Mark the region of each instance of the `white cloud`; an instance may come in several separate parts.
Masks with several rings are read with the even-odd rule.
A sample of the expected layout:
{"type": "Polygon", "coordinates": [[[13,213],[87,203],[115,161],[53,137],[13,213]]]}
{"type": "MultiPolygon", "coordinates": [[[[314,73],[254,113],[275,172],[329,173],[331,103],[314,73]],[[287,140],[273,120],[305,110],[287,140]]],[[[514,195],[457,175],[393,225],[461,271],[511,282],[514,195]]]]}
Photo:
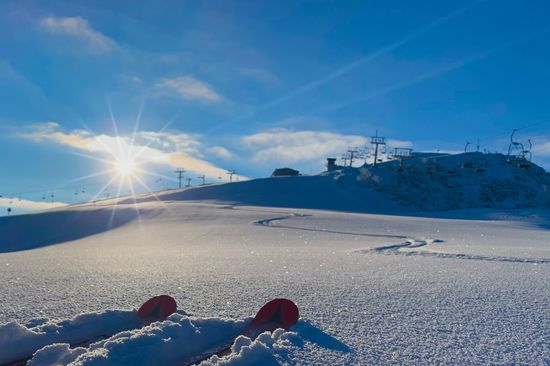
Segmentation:
{"type": "Polygon", "coordinates": [[[207,102],[220,102],[224,99],[220,94],[216,92],[212,86],[189,75],[171,79],[165,78],[157,82],[156,87],[160,89],[174,94],[186,100],[197,100],[207,102]]]}
{"type": "Polygon", "coordinates": [[[391,139],[387,139],[386,142],[389,147],[394,148],[412,148],[413,144],[412,141],[404,140],[391,139]]]}
{"type": "Polygon", "coordinates": [[[227,159],[228,159],[234,156],[233,155],[227,148],[220,146],[216,146],[209,148],[208,151],[222,158],[227,159]]]}
{"type": "Polygon", "coordinates": [[[201,156],[200,149],[202,145],[199,140],[201,138],[197,135],[185,133],[156,132],[152,131],[138,131],[135,136],[135,143],[139,144],[148,145],[151,147],[157,148],[163,151],[179,151],[190,155],[201,156]]]}
{"type": "Polygon", "coordinates": [[[253,159],[260,162],[271,161],[294,163],[311,161],[316,160],[322,160],[326,157],[339,157],[348,147],[363,146],[369,141],[364,137],[357,135],[345,135],[324,131],[314,131],[308,130],[298,131],[294,131],[286,129],[274,129],[243,137],[242,136],[241,140],[247,149],[254,151],[253,159]]]}
{"type": "Polygon", "coordinates": [[[430,149],[428,150],[423,150],[423,152],[432,153],[451,154],[451,155],[464,153],[464,150],[452,149],[430,149]]]}
{"type": "MultiPolygon", "coordinates": [[[[95,135],[87,131],[75,130],[68,132],[63,132],[57,122],[47,122],[35,126],[29,131],[20,134],[18,136],[36,141],[47,141],[72,147],[79,150],[106,155],[112,160],[118,156],[135,156],[138,164],[158,164],[184,168],[188,170],[204,174],[214,178],[224,174],[225,170],[201,158],[200,150],[202,146],[197,136],[191,134],[162,132],[142,131],[137,132],[133,141],[131,137],[125,136],[95,135]]],[[[246,179],[243,175],[239,177],[246,179]]]]}
{"type": "Polygon", "coordinates": [[[87,20],[81,17],[48,17],[43,19],[40,23],[42,27],[52,33],[66,35],[83,41],[86,45],[89,52],[94,53],[104,53],[109,51],[115,47],[116,43],[110,38],[98,31],[93,29],[89,24],[87,20]]]}
{"type": "Polygon", "coordinates": [[[533,145],[532,152],[534,157],[538,156],[545,157],[550,157],[550,140],[544,137],[536,137],[532,139],[533,145]]]}

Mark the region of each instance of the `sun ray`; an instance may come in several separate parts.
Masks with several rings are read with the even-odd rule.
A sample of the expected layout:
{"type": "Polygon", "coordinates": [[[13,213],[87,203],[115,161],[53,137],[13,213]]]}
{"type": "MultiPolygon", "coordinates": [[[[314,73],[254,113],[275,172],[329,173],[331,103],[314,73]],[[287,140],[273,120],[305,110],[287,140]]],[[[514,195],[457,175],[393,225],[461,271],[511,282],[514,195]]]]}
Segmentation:
{"type": "Polygon", "coordinates": [[[136,122],[134,126],[133,133],[131,139],[130,146],[132,147],[134,146],[135,138],[137,134],[137,131],[139,127],[144,106],[144,101],[142,101],[139,108],[138,113],[136,117],[136,122]]]}
{"type": "MultiPolygon", "coordinates": [[[[179,116],[181,112],[182,108],[180,108],[168,122],[160,129],[155,133],[160,133],[164,132],[179,116]]],[[[135,156],[140,156],[142,152],[152,144],[153,140],[151,139],[136,152],[135,156]]]]}
{"type": "Polygon", "coordinates": [[[154,172],[142,169],[137,168],[136,171],[137,171],[144,174],[153,176],[161,178],[172,181],[173,182],[178,182],[178,180],[173,177],[168,176],[154,172]]]}
{"type": "Polygon", "coordinates": [[[60,187],[65,187],[71,184],[88,179],[113,173],[113,169],[109,169],[107,170],[103,170],[99,172],[94,173],[80,177],[70,180],[64,185],[60,187]]]}
{"type": "Polygon", "coordinates": [[[109,221],[109,228],[112,228],[112,226],[116,210],[119,203],[119,199],[123,183],[120,179],[117,191],[117,196],[116,194],[117,199],[113,202],[112,207],[111,213],[109,221]]]}
{"type": "Polygon", "coordinates": [[[150,194],[169,212],[171,213],[173,212],[172,210],[164,201],[159,198],[157,194],[148,187],[146,183],[142,181],[139,177],[136,177],[137,182],[145,188],[148,192],[150,194]]]}
{"type": "Polygon", "coordinates": [[[74,151],[70,152],[75,155],[83,157],[100,162],[105,163],[109,163],[109,160],[103,158],[90,155],[85,153],[74,151]]]}
{"type": "Polygon", "coordinates": [[[90,201],[96,201],[97,199],[105,190],[116,178],[114,175],[96,194],[97,195],[94,195],[90,201]]]}
{"type": "Polygon", "coordinates": [[[136,199],[136,195],[134,190],[133,185],[131,181],[128,181],[131,194],[131,198],[132,198],[134,205],[133,205],[136,212],[137,218],[138,216],[138,222],[141,229],[142,223],[141,215],[140,213],[136,199]]]}
{"type": "Polygon", "coordinates": [[[113,127],[115,135],[115,137],[118,147],[119,152],[119,156],[123,156],[124,154],[122,147],[120,136],[117,123],[115,118],[114,115],[110,101],[108,101],[108,106],[110,117],[113,127]]]}

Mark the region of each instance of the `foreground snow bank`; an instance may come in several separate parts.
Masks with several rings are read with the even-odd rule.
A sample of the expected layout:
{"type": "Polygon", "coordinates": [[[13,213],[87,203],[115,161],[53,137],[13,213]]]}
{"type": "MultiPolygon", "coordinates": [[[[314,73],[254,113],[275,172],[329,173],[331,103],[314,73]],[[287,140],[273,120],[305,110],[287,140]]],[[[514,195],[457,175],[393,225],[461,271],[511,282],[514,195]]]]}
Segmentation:
{"type": "Polygon", "coordinates": [[[106,311],[82,314],[68,320],[54,321],[43,318],[31,320],[25,326],[13,321],[0,326],[0,364],[12,362],[28,356],[38,349],[53,343],[67,343],[74,344],[116,333],[141,326],[141,322],[136,315],[135,311],[110,310],[106,311]]]}
{"type": "Polygon", "coordinates": [[[254,340],[244,336],[239,336],[231,348],[231,353],[223,357],[213,356],[208,360],[201,363],[200,366],[218,366],[241,365],[279,365],[278,358],[285,358],[287,351],[295,346],[298,340],[296,332],[286,332],[282,329],[278,329],[272,333],[266,332],[260,335],[254,340]]]}
{"type": "MultiPolygon", "coordinates": [[[[174,314],[164,321],[143,325],[137,318],[134,311],[112,311],[83,314],[69,320],[58,321],[38,320],[26,326],[13,322],[0,326],[0,364],[15,361],[35,353],[27,366],[66,365],[134,365],[183,365],[190,361],[197,361],[227,345],[244,330],[250,319],[243,321],[215,318],[197,318],[178,313],[174,314]],[[84,342],[89,339],[98,340],[94,343],[84,342]],[[108,338],[100,339],[111,334],[108,338]]],[[[203,361],[201,365],[232,365],[279,364],[279,360],[285,357],[285,351],[298,341],[296,334],[279,329],[272,333],[263,333],[255,339],[239,336],[228,352],[222,356],[213,356],[203,361]]]]}

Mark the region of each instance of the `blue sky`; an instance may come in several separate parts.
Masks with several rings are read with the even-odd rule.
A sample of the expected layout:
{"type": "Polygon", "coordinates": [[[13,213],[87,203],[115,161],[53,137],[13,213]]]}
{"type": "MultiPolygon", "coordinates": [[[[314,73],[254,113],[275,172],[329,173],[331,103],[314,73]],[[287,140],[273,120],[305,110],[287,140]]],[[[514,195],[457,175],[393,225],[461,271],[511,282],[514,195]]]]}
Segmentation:
{"type": "Polygon", "coordinates": [[[348,146],[360,146],[377,130],[396,146],[409,146],[416,150],[462,151],[467,140],[491,151],[505,151],[511,128],[520,128],[517,138],[534,140],[534,161],[550,169],[550,47],[550,4],[545,1],[252,1],[43,1],[2,1],[0,5],[0,170],[0,193],[7,197],[27,199],[41,202],[43,195],[56,191],[55,201],[70,202],[90,198],[113,178],[111,173],[81,179],[104,171],[132,142],[145,158],[142,183],[154,189],[173,186],[174,168],[181,166],[194,172],[188,174],[195,184],[201,172],[214,182],[228,169],[235,169],[244,177],[267,176],[276,167],[291,166],[312,174],[322,170],[326,156],[340,156],[348,146]]]}

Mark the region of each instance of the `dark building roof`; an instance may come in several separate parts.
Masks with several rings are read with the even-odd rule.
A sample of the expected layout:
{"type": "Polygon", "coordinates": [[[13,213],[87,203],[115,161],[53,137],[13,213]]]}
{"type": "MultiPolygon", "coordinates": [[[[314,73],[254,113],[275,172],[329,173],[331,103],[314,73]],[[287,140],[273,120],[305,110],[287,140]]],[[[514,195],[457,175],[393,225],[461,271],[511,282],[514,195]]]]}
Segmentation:
{"type": "Polygon", "coordinates": [[[273,171],[272,176],[295,176],[299,175],[299,171],[294,169],[288,168],[278,168],[273,171]]]}

